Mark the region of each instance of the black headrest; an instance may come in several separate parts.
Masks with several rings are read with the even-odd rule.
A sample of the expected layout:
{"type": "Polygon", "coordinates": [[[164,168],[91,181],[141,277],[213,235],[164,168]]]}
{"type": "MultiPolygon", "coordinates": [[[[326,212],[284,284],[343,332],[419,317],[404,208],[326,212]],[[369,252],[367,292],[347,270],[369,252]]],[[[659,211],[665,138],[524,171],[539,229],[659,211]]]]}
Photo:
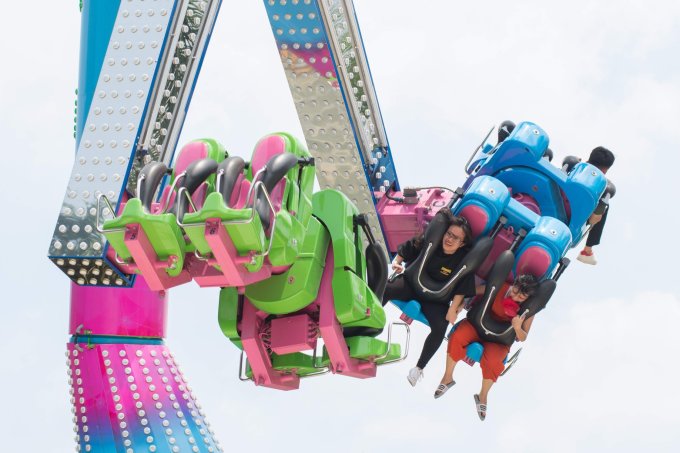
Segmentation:
{"type": "Polygon", "coordinates": [[[221,193],[225,204],[229,207],[229,202],[238,180],[238,176],[243,174],[245,163],[241,157],[237,156],[231,156],[221,162],[217,167],[218,181],[221,193]]]}
{"type": "Polygon", "coordinates": [[[608,194],[610,198],[614,197],[616,193],[616,187],[613,182],[611,182],[608,178],[607,180],[607,184],[605,190],[605,194],[608,194]]]}
{"type": "Polygon", "coordinates": [[[367,270],[367,282],[369,287],[380,300],[382,299],[387,282],[388,274],[388,260],[384,249],[379,243],[375,242],[368,245],[365,251],[365,255],[367,270]]]}
{"type": "Polygon", "coordinates": [[[534,294],[522,304],[520,315],[526,311],[526,316],[527,318],[532,316],[543,310],[552,296],[556,288],[556,281],[551,279],[549,280],[545,280],[539,284],[534,294]]]}
{"type": "Polygon", "coordinates": [[[562,163],[562,169],[567,174],[571,172],[575,165],[581,161],[580,157],[574,156],[569,156],[565,157],[562,163]]]}
{"type": "MultiPolygon", "coordinates": [[[[192,162],[187,166],[184,177],[179,181],[177,188],[176,187],[178,193],[181,188],[184,188],[190,196],[210,175],[214,174],[217,169],[217,162],[210,158],[206,158],[192,162]]],[[[186,212],[188,201],[185,195],[181,195],[175,204],[169,211],[172,213],[182,213],[186,212]]]]}
{"type": "MultiPolygon", "coordinates": [[[[271,193],[275,186],[286,174],[290,170],[298,164],[298,157],[291,153],[287,152],[278,154],[269,159],[262,174],[261,180],[268,193],[271,193]]],[[[270,217],[270,209],[264,195],[259,191],[255,201],[255,208],[260,218],[265,229],[269,228],[271,220],[270,217]]]]}
{"type": "Polygon", "coordinates": [[[151,210],[151,206],[154,200],[154,196],[159,186],[162,179],[166,174],[168,170],[167,166],[161,162],[151,162],[143,167],[138,177],[139,184],[137,197],[141,200],[142,205],[150,212],[151,210]]]}
{"type": "Polygon", "coordinates": [[[547,157],[548,161],[551,162],[554,156],[554,154],[552,150],[548,147],[544,152],[543,157],[547,157]]]}
{"type": "Polygon", "coordinates": [[[498,143],[500,143],[506,139],[512,132],[515,129],[516,125],[515,123],[509,120],[505,120],[499,125],[498,134],[498,143]]]}

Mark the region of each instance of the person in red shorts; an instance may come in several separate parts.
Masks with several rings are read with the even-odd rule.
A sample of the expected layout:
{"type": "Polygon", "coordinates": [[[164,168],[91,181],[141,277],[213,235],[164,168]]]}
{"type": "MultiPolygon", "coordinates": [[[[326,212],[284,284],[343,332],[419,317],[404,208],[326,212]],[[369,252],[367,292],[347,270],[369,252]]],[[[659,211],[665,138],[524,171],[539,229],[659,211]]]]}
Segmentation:
{"type": "MultiPolygon", "coordinates": [[[[455,384],[453,373],[456,363],[465,357],[467,346],[474,342],[480,342],[484,349],[480,364],[483,379],[480,393],[474,395],[477,411],[481,420],[485,419],[487,408],[487,399],[489,390],[500,375],[504,368],[504,359],[508,355],[510,346],[498,343],[480,340],[475,327],[466,319],[461,321],[449,339],[445,373],[440,384],[434,394],[434,398],[439,398],[450,388],[455,384]]],[[[511,286],[505,283],[501,288],[492,305],[492,316],[500,321],[510,322],[515,332],[517,341],[522,341],[526,339],[534,317],[525,318],[525,314],[520,315],[521,305],[537,290],[538,282],[534,276],[528,274],[524,274],[517,277],[511,286]]],[[[485,288],[480,286],[477,293],[482,294],[485,288]]]]}

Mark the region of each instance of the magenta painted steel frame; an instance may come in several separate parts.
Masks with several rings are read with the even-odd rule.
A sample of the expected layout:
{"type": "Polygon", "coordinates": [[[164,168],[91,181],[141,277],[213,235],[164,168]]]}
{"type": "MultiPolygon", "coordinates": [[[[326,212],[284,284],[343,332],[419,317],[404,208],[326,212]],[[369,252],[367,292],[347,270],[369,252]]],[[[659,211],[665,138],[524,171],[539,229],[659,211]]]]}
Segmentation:
{"type": "Polygon", "coordinates": [[[69,329],[71,335],[88,332],[93,335],[140,337],[153,338],[162,338],[166,335],[167,312],[167,294],[163,292],[155,292],[150,289],[142,277],[137,277],[132,288],[103,287],[71,285],[71,299],[69,329]]]}
{"type": "Polygon", "coordinates": [[[294,390],[299,388],[299,384],[300,378],[295,374],[291,374],[283,373],[273,368],[268,352],[259,334],[262,323],[267,314],[259,311],[248,299],[244,297],[242,318],[241,325],[241,338],[243,349],[247,356],[253,375],[253,380],[256,385],[268,387],[280,390],[294,390]]]}
{"type": "MultiPolygon", "coordinates": [[[[388,198],[381,192],[375,192],[376,201],[376,210],[381,220],[389,253],[396,253],[398,246],[418,233],[423,232],[427,224],[440,208],[444,207],[452,200],[454,193],[448,190],[436,188],[437,189],[422,189],[417,191],[417,202],[412,204],[397,202],[388,198]]],[[[395,192],[390,194],[393,198],[403,198],[403,192],[395,192]]]]}

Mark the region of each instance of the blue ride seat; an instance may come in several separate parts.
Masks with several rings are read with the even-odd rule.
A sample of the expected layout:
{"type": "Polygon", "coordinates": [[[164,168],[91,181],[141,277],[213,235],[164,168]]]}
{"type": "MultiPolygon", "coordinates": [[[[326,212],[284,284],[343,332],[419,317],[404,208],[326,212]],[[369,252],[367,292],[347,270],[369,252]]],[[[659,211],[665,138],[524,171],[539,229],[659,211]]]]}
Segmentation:
{"type": "Polygon", "coordinates": [[[548,160],[543,158],[549,143],[548,135],[536,124],[529,122],[521,122],[505,140],[495,147],[485,147],[473,160],[473,164],[468,167],[469,178],[464,185],[466,189],[480,177],[486,175],[494,177],[511,189],[513,196],[523,195],[532,200],[540,211],[540,215],[553,217],[563,222],[569,227],[572,237],[572,244],[576,244],[587,229],[586,221],[597,206],[604,193],[607,182],[603,173],[593,165],[583,162],[573,163],[568,172],[551,164],[548,160]]]}

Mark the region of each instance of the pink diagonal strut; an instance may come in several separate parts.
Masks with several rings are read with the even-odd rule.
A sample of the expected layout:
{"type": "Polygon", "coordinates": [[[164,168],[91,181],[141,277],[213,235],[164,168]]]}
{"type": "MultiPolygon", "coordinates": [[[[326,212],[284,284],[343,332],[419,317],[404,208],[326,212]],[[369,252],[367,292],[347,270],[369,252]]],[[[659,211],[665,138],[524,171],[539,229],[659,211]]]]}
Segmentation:
{"type": "Polygon", "coordinates": [[[341,326],[336,318],[332,286],[332,280],[334,269],[334,259],[332,247],[330,247],[327,254],[325,267],[321,282],[317,300],[320,306],[319,323],[320,331],[330,358],[332,372],[358,378],[376,377],[376,363],[358,360],[350,357],[348,348],[343,335],[341,326]]]}

